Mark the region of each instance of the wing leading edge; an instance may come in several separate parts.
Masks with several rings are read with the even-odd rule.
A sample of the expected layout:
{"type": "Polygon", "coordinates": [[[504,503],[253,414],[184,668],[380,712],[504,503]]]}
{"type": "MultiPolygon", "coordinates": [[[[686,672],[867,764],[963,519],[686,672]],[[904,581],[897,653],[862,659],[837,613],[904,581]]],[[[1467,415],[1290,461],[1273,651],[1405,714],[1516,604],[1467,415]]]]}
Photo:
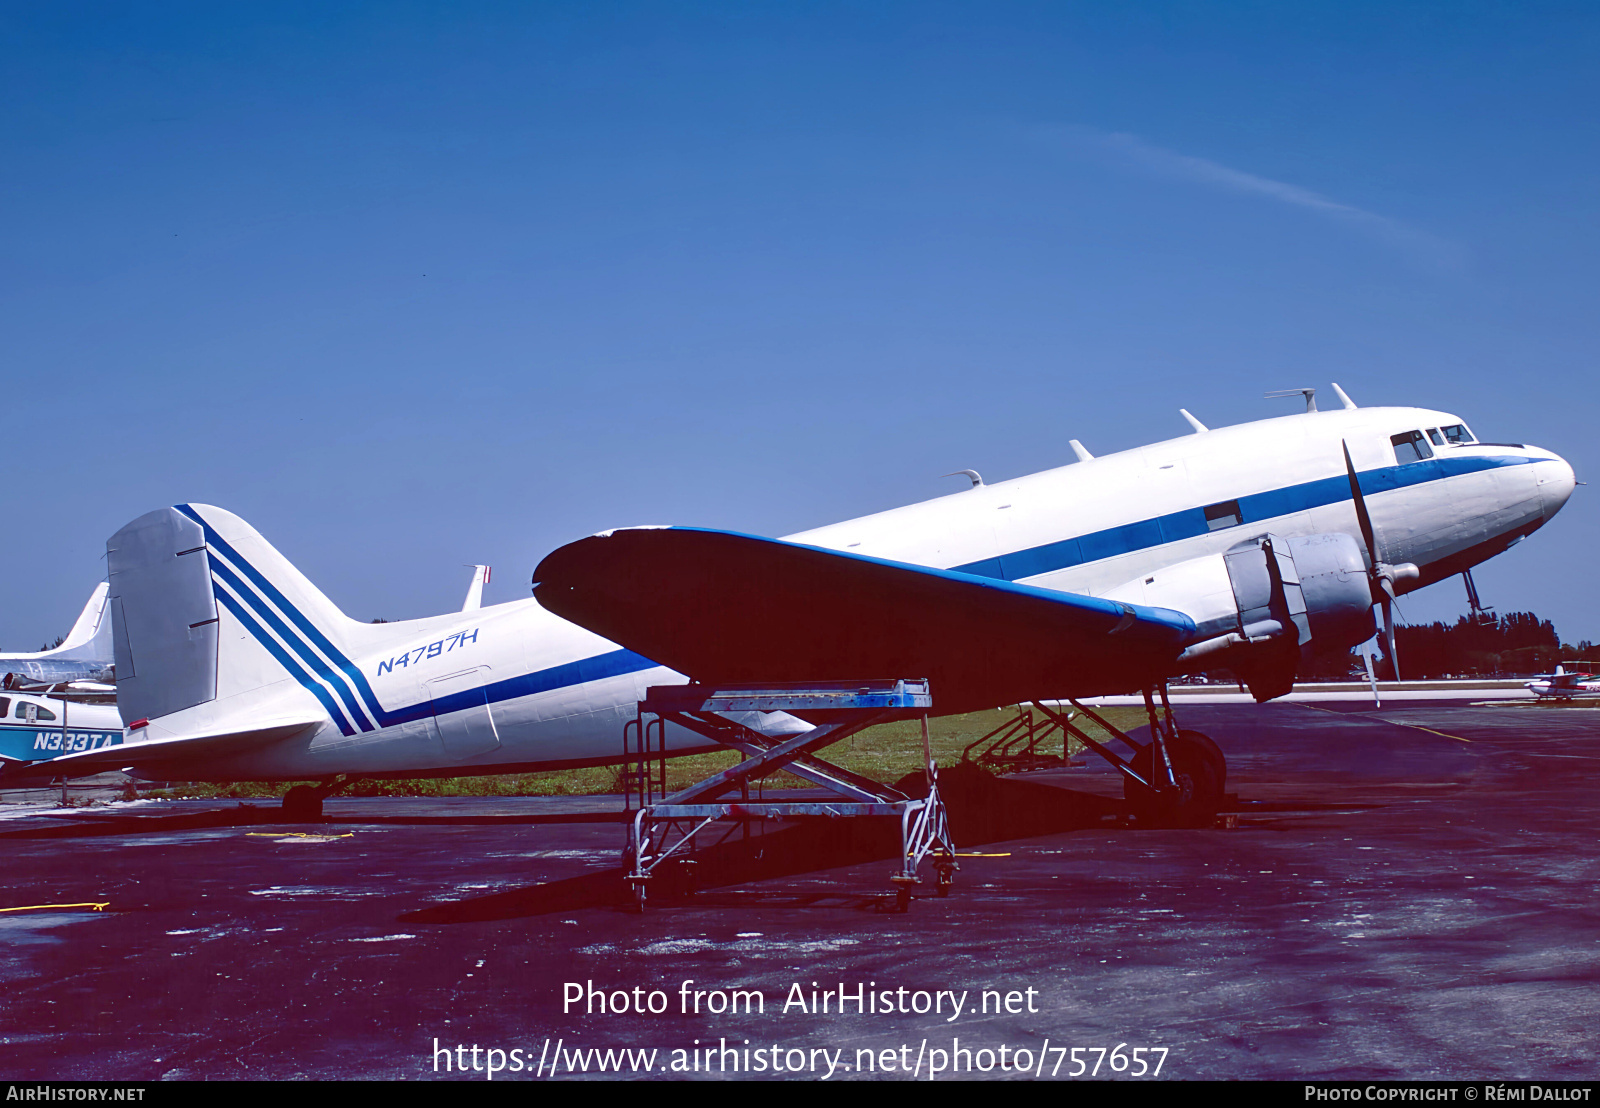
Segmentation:
{"type": "Polygon", "coordinates": [[[673,527],[616,530],[580,540],[550,553],[534,571],[534,595],[546,609],[698,681],[792,681],[890,677],[928,677],[940,715],[1030,700],[1132,691],[1165,674],[1195,631],[1195,622],[1182,612],[1121,603],[726,531],[673,527]]]}

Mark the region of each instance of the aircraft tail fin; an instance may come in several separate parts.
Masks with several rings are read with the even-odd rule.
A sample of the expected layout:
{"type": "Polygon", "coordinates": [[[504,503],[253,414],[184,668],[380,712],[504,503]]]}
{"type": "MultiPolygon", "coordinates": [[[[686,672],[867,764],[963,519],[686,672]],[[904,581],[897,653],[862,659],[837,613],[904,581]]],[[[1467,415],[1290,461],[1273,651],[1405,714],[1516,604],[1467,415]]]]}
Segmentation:
{"type": "Polygon", "coordinates": [[[491,566],[486,565],[472,565],[474,572],[462,609],[463,612],[476,610],[481,607],[482,590],[484,586],[490,579],[491,566]]]}
{"type": "Polygon", "coordinates": [[[346,734],[375,729],[381,711],[364,676],[348,658],[349,647],[364,626],[349,618],[244,520],[227,511],[207,505],[185,504],[148,513],[124,527],[108,541],[109,582],[119,706],[124,722],[157,718],[195,706],[238,697],[229,710],[260,710],[249,694],[270,687],[291,689],[284,680],[292,677],[346,734]]]}
{"type": "Polygon", "coordinates": [[[108,582],[101,582],[96,587],[73,627],[59,647],[50,652],[53,656],[70,659],[81,653],[86,658],[110,658],[110,621],[104,618],[109,588],[108,582]]]}

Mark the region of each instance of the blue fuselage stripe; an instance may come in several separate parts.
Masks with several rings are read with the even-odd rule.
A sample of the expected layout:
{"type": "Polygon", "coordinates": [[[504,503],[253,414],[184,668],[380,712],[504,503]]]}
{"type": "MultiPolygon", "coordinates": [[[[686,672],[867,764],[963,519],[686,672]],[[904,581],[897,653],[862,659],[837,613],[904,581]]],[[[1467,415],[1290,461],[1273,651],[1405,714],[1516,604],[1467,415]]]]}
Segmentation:
{"type": "Polygon", "coordinates": [[[176,508],[203,527],[206,541],[242,571],[270,601],[288,616],[300,630],[306,639],[321,649],[348,678],[375,719],[383,711],[364,675],[348,658],[263,575],[246,559],[220,537],[210,525],[187,505],[180,505],[176,508]]]}
{"type": "MultiPolygon", "coordinates": [[[[953,567],[956,571],[1008,581],[1018,581],[1048,573],[1207,534],[1210,530],[1202,506],[953,567]]],[[[1358,481],[1365,496],[1474,472],[1537,461],[1523,456],[1479,456],[1464,458],[1438,458],[1358,473],[1358,481]]],[[[1348,477],[1342,475],[1239,497],[1241,524],[1264,521],[1306,510],[1352,500],[1348,477]]]]}
{"type": "Polygon", "coordinates": [[[356,729],[350,724],[328,690],[308,674],[289,653],[283,649],[261,625],[254,620],[247,610],[226,591],[214,590],[215,597],[297,681],[317,698],[345,736],[356,734],[356,729]]]}
{"type": "MultiPolygon", "coordinates": [[[[262,622],[272,629],[295,652],[310,671],[324,679],[347,710],[349,716],[362,731],[374,729],[362,713],[341,674],[337,672],[301,639],[292,632],[269,606],[219,559],[212,559],[211,566],[213,574],[230,587],[253,609],[262,622]]],[[[257,638],[265,641],[265,637],[258,633],[257,638]]]]}
{"type": "Polygon", "coordinates": [[[654,662],[628,650],[619,649],[609,653],[490,683],[484,686],[453,693],[383,714],[380,722],[383,727],[476,707],[485,703],[494,704],[660,667],[654,662]]]}

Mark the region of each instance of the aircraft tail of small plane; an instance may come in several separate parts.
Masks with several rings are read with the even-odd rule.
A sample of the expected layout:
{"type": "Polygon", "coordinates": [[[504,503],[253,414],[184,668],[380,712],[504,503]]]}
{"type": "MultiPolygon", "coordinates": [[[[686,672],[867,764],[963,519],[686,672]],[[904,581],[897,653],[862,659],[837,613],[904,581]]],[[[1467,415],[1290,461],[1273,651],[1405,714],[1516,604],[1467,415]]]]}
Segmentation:
{"type": "Polygon", "coordinates": [[[148,513],[123,527],[107,543],[119,707],[125,722],[152,720],[214,701],[229,701],[223,714],[230,716],[250,710],[258,690],[262,708],[290,678],[314,695],[346,732],[372,729],[378,708],[364,677],[348,655],[378,629],[349,618],[253,528],[234,514],[212,506],[185,504],[148,513]]]}
{"type": "Polygon", "coordinates": [[[60,646],[48,652],[52,656],[67,659],[108,657],[110,653],[110,621],[104,618],[109,586],[105,581],[96,587],[77,620],[60,646]]]}
{"type": "Polygon", "coordinates": [[[103,582],[97,586],[71,630],[59,646],[36,652],[0,653],[0,674],[7,675],[7,687],[11,687],[12,675],[27,683],[49,683],[78,680],[109,680],[112,654],[111,622],[106,616],[108,584],[103,582]]]}

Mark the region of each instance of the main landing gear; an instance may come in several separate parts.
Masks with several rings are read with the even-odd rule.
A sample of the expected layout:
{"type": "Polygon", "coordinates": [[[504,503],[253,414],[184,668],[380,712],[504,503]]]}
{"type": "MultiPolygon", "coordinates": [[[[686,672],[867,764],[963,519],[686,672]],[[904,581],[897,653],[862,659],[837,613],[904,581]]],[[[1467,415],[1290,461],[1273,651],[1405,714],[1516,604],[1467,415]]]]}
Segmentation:
{"type": "Polygon", "coordinates": [[[354,784],[359,778],[353,775],[347,775],[342,778],[332,778],[324,781],[319,785],[296,785],[287,790],[282,801],[282,811],[287,818],[298,820],[320,820],[322,816],[322,804],[326,798],[354,784]]]}
{"type": "Polygon", "coordinates": [[[1178,729],[1164,683],[1156,690],[1144,689],[1145,706],[1150,723],[1151,740],[1141,744],[1091,710],[1072,700],[1075,709],[1134,752],[1130,758],[1123,758],[1072,723],[1069,717],[1042,704],[1034,705],[1123,773],[1124,796],[1131,816],[1139,826],[1197,828],[1212,827],[1225,800],[1226,760],[1218,745],[1203,732],[1178,729]],[[1153,693],[1158,690],[1162,707],[1158,713],[1153,693]]]}

